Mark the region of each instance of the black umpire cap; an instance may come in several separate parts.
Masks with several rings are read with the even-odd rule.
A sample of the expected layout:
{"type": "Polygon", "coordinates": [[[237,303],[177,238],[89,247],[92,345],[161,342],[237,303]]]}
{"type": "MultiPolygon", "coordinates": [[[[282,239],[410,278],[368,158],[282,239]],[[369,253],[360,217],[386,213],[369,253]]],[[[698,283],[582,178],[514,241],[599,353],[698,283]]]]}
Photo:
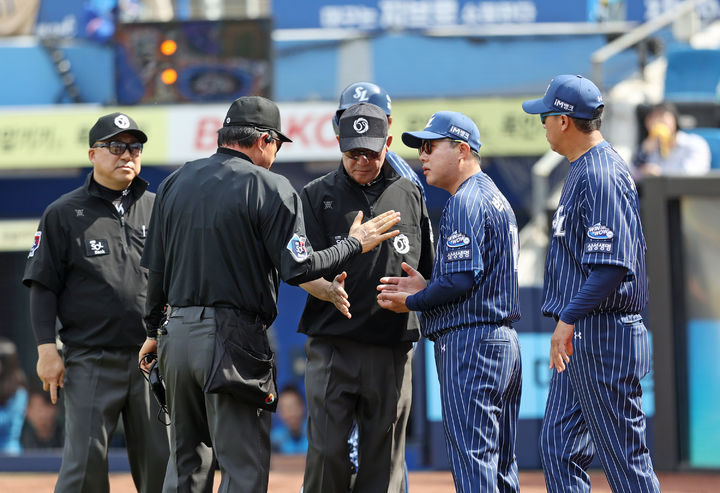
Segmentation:
{"type": "Polygon", "coordinates": [[[376,152],[380,152],[386,144],[388,135],[388,120],[383,110],[374,104],[364,103],[359,103],[345,110],[339,120],[339,136],[340,150],[344,152],[354,149],[363,148],[376,152]]]}
{"type": "Polygon", "coordinates": [[[92,147],[97,141],[103,141],[122,133],[128,133],[132,134],[138,138],[139,142],[146,143],[148,139],[145,133],[140,129],[135,121],[127,115],[119,112],[116,112],[100,117],[89,132],[89,146],[92,147]]]}
{"type": "Polygon", "coordinates": [[[258,96],[247,96],[239,98],[232,103],[227,113],[222,127],[235,126],[244,126],[253,127],[259,130],[273,130],[283,142],[293,142],[290,138],[281,133],[281,122],[279,109],[275,103],[268,99],[258,96]]]}

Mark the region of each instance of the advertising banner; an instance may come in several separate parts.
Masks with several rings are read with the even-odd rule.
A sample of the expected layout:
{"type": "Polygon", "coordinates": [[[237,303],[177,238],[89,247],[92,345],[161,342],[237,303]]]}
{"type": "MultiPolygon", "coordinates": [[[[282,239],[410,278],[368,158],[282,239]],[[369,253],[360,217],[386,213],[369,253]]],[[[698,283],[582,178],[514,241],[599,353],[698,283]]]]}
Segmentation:
{"type": "MultiPolygon", "coordinates": [[[[0,169],[32,169],[73,168],[87,166],[88,131],[100,115],[118,111],[127,112],[147,134],[149,139],[143,152],[143,164],[153,166],[175,166],[212,154],[217,146],[217,132],[227,111],[228,104],[198,104],[194,105],[111,107],[78,106],[57,108],[25,108],[0,112],[0,169]]],[[[543,128],[537,118],[524,113],[521,108],[522,98],[404,100],[394,102],[391,132],[395,136],[390,149],[408,159],[417,159],[418,151],[402,145],[401,136],[402,132],[422,129],[434,111],[447,110],[459,111],[468,115],[476,122],[480,130],[482,145],[479,153],[484,156],[540,156],[548,150],[543,128]]],[[[294,142],[284,144],[277,156],[277,162],[312,162],[337,160],[341,157],[331,122],[338,104],[326,102],[281,103],[282,129],[294,142]]]]}

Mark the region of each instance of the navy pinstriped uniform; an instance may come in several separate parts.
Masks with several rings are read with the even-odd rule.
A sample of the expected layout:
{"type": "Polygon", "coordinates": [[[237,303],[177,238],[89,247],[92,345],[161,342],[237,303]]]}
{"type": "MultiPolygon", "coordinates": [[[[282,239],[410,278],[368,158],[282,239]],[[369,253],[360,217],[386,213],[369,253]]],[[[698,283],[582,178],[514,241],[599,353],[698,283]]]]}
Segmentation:
{"type": "Polygon", "coordinates": [[[517,262],[518,242],[516,218],[509,204],[486,173],[478,172],[465,181],[448,200],[441,218],[437,252],[432,278],[457,272],[474,271],[475,283],[469,294],[454,302],[422,312],[423,335],[435,341],[435,354],[441,393],[443,420],[449,457],[457,492],[516,492],[519,488],[514,446],[521,388],[521,364],[518,338],[510,323],[520,318],[518,296],[517,262]]]}
{"type": "Polygon", "coordinates": [[[660,492],[645,440],[645,417],[641,407],[641,378],[650,370],[651,358],[647,332],[640,315],[648,300],[645,260],[646,246],[641,227],[637,191],[626,164],[608,143],[603,141],[572,163],[553,220],[553,230],[546,261],[543,314],[557,318],[586,280],[593,265],[607,264],[625,267],[629,272],[618,289],[589,314],[575,323],[572,355],[565,372],[553,373],[540,440],[540,449],[548,492],[590,492],[589,476],[586,471],[595,453],[599,456],[613,492],[660,492]]]}

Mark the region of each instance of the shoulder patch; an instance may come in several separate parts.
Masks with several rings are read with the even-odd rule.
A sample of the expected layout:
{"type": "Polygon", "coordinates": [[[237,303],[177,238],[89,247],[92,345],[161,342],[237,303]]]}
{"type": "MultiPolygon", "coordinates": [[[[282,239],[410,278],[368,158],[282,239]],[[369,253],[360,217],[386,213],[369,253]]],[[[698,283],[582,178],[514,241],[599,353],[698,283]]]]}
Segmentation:
{"type": "Polygon", "coordinates": [[[470,238],[466,235],[455,230],[448,238],[446,243],[449,248],[459,248],[468,245],[470,242],[470,238]]]}
{"type": "Polygon", "coordinates": [[[38,248],[40,244],[42,232],[41,231],[37,231],[34,237],[34,241],[30,251],[28,255],[28,259],[29,258],[33,257],[35,252],[38,248]]]}
{"type": "Polygon", "coordinates": [[[589,228],[587,234],[588,238],[595,240],[610,240],[615,236],[612,230],[606,226],[597,223],[589,228]]]}
{"type": "Polygon", "coordinates": [[[295,233],[290,240],[286,247],[290,252],[294,259],[298,262],[302,262],[307,258],[306,239],[305,237],[301,237],[296,234],[295,233]]]}

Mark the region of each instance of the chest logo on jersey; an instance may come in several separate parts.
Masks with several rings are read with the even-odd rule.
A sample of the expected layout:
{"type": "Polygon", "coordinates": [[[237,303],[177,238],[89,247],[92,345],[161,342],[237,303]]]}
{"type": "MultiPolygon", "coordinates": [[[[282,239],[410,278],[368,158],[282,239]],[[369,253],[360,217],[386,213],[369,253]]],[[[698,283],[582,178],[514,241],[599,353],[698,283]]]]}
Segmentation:
{"type": "Polygon", "coordinates": [[[558,237],[565,236],[565,225],[566,215],[562,212],[564,212],[564,206],[560,205],[557,210],[553,217],[552,225],[553,231],[553,236],[558,237]]]}
{"type": "Polygon", "coordinates": [[[408,237],[404,234],[400,234],[393,239],[393,245],[397,253],[404,254],[408,253],[410,249],[410,245],[408,237]]]}
{"type": "Polygon", "coordinates": [[[109,244],[107,240],[101,239],[95,240],[86,240],[85,245],[86,252],[86,256],[96,256],[105,255],[109,254],[109,244]]]}
{"type": "Polygon", "coordinates": [[[446,243],[449,248],[459,248],[470,244],[470,240],[468,236],[464,234],[457,231],[454,231],[448,238],[446,243]]]}
{"type": "Polygon", "coordinates": [[[290,240],[286,247],[290,252],[294,259],[298,262],[302,262],[307,258],[306,239],[305,237],[300,237],[295,233],[290,240]]]}
{"type": "Polygon", "coordinates": [[[34,237],[33,245],[32,246],[30,251],[28,255],[28,259],[29,258],[33,257],[35,252],[38,248],[40,244],[42,232],[41,231],[37,231],[34,237]]]}
{"type": "Polygon", "coordinates": [[[323,201],[323,209],[326,210],[332,210],[333,208],[333,201],[331,200],[327,200],[329,201],[323,201]]]}
{"type": "Polygon", "coordinates": [[[85,213],[84,209],[74,209],[74,210],[76,217],[84,217],[84,213],[85,213]]]}
{"type": "Polygon", "coordinates": [[[614,234],[612,230],[606,226],[599,223],[597,223],[589,228],[587,234],[588,238],[592,240],[610,240],[614,238],[614,234]]]}

